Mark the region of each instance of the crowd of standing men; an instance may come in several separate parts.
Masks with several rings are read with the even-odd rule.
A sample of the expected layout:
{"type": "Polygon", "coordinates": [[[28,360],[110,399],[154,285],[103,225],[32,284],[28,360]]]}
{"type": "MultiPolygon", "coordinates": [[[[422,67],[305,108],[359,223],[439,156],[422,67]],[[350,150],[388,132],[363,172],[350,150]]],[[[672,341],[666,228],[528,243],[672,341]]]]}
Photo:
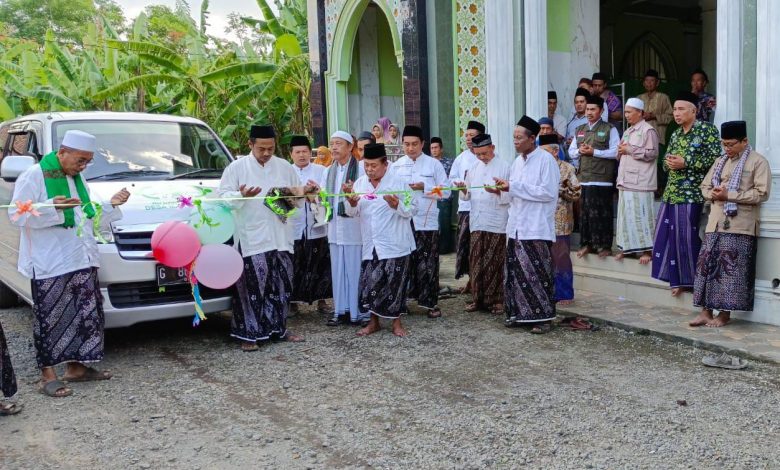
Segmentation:
{"type": "MultiPolygon", "coordinates": [[[[752,310],[759,205],[769,197],[770,175],[767,160],[750,147],[745,121],[724,122],[720,130],[698,117],[702,97],[688,91],[678,95],[670,109],[678,128],[670,138],[662,165],[669,178],[657,217],[653,197],[662,121],[663,101],[657,91],[622,102],[602,86],[605,76],[594,74],[590,90],[580,87],[575,94],[575,113],[567,125],[552,114],[537,121],[524,115],[514,128],[514,160],[500,158],[484,125],[472,120],[464,131],[467,148],[450,164],[442,159],[442,139],[430,138],[433,157],[424,153],[426,138],[420,126],[405,126],[400,137],[404,155],[391,163],[384,145],[368,132],[356,138],[341,129],[333,133],[327,149],[320,148],[313,163],[311,144],[305,135],[292,138],[290,161],[276,156],[276,133],[271,126],[252,126],[249,142],[251,153],[232,162],[223,173],[218,194],[231,203],[236,224],[235,245],[244,259],[244,271],[237,284],[230,334],[240,341],[242,351],[255,351],[264,340],[304,341],[287,328],[288,310],[298,303],[317,303],[318,310],[329,314],[328,325],[360,324],[359,336],[374,334],[381,329],[380,319],[390,319],[395,336],[407,335],[401,319],[412,299],[432,318],[440,318],[439,293],[440,207],[458,194],[457,278],[469,274],[467,311],[487,310],[504,316],[507,327],[528,326],[533,333],[549,332],[558,302],[570,302],[574,297],[570,239],[575,223],[575,205],[579,206],[580,256],[593,252],[609,257],[615,237],[619,259],[637,253],[640,264],[652,263],[652,276],[670,282],[673,296],[692,287],[695,305],[703,309],[691,325],[724,326],[732,310],[752,310]],[[263,196],[280,189],[288,206],[301,208],[292,218],[273,209],[263,196]],[[704,202],[711,204],[704,244],[699,237],[699,220],[704,202]],[[613,218],[614,187],[618,189],[616,233],[613,218]],[[630,126],[623,131],[620,112],[630,126]],[[325,157],[329,166],[315,163],[325,157]],[[333,298],[333,309],[324,301],[333,298]]],[[[11,221],[21,228],[19,270],[32,280],[34,329],[41,393],[60,398],[74,393],[68,383],[111,379],[111,374],[88,365],[103,359],[103,312],[97,280],[97,248],[92,234],[78,235],[74,227],[95,216],[81,173],[94,157],[95,137],[80,131],[68,131],[60,147],[19,177],[12,200],[43,203],[38,214],[9,209],[11,221]],[[62,379],[58,378],[54,366],[68,364],[62,379]]],[[[0,383],[4,396],[14,395],[16,386],[5,340],[0,329],[0,383]]],[[[119,208],[131,195],[124,189],[113,197],[100,223],[107,224],[122,217],[119,208]]],[[[15,403],[3,403],[0,414],[13,414],[20,409],[15,403]]]]}

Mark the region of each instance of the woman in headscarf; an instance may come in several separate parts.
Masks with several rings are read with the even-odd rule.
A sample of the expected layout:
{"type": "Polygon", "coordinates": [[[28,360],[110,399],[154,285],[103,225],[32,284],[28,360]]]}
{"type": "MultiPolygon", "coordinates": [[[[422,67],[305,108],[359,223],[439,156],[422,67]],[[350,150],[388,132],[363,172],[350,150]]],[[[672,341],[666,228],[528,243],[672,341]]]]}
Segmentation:
{"type": "Polygon", "coordinates": [[[388,143],[391,139],[390,132],[390,127],[392,123],[390,119],[386,117],[380,117],[376,123],[382,128],[383,133],[382,138],[384,143],[388,143]]]}
{"type": "Polygon", "coordinates": [[[328,167],[331,165],[333,159],[331,152],[329,148],[325,146],[321,146],[317,148],[317,155],[313,163],[328,167]]]}
{"type": "Polygon", "coordinates": [[[395,124],[391,124],[389,129],[390,131],[390,136],[388,141],[387,142],[388,145],[398,145],[400,144],[399,140],[399,130],[397,125],[395,124]]]}
{"type": "Polygon", "coordinates": [[[377,143],[384,143],[384,133],[381,126],[378,124],[374,124],[372,127],[372,135],[373,135],[376,142],[377,143]]]}

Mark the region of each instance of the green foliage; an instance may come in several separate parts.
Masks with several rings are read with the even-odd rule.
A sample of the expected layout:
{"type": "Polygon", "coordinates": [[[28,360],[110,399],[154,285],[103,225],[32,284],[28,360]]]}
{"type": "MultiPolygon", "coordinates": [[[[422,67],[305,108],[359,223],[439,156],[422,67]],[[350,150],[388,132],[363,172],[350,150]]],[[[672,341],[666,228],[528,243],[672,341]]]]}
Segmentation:
{"type": "Polygon", "coordinates": [[[194,116],[210,124],[234,153],[243,153],[249,127],[258,123],[272,123],[284,139],[292,133],[312,134],[308,100],[311,81],[307,52],[306,5],[304,0],[277,0],[278,16],[264,0],[257,1],[262,19],[232,17],[246,31],[239,44],[206,36],[209,1],[201,2],[198,25],[191,17],[188,2],[178,0],[173,9],[162,5],[151,5],[129,23],[114,0],[0,0],[0,22],[9,30],[26,30],[30,34],[5,36],[0,25],[0,121],[35,112],[80,110],[140,111],[194,116]]]}

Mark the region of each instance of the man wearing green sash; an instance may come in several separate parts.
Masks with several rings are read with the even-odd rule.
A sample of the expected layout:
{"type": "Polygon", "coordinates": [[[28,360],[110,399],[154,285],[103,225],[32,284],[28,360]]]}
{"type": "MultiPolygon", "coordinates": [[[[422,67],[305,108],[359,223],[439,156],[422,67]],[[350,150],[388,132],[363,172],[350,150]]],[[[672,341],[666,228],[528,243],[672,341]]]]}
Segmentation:
{"type": "Polygon", "coordinates": [[[97,274],[99,263],[97,244],[93,232],[110,230],[110,223],[121,218],[121,211],[115,208],[125,203],[131,194],[125,189],[119,190],[106,205],[91,200],[89,191],[81,174],[92,160],[96,146],[96,137],[84,132],[72,130],[67,132],[58,151],[46,155],[41,161],[21,174],[16,182],[12,201],[18,206],[8,210],[12,223],[21,229],[18,268],[21,273],[31,279],[34,320],[34,341],[37,353],[37,363],[42,372],[39,390],[50,397],[63,397],[73,394],[63,381],[76,382],[111,379],[111,374],[85,365],[103,360],[104,348],[102,296],[99,288],[97,274]],[[54,366],[65,363],[66,367],[62,380],[58,379],[54,366]]]}

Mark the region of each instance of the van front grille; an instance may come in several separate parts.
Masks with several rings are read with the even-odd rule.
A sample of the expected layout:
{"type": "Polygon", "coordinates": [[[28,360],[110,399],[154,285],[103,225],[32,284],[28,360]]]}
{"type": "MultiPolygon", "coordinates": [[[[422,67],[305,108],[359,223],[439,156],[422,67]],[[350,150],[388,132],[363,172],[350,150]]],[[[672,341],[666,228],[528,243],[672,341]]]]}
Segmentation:
{"type": "MultiPolygon", "coordinates": [[[[186,284],[166,286],[162,290],[155,281],[146,281],[144,282],[122,283],[110,284],[107,289],[111,304],[116,308],[127,308],[145,306],[150,306],[193,301],[190,284],[186,284]]],[[[231,296],[234,289],[216,290],[199,285],[201,297],[205,300],[231,296]]]]}

